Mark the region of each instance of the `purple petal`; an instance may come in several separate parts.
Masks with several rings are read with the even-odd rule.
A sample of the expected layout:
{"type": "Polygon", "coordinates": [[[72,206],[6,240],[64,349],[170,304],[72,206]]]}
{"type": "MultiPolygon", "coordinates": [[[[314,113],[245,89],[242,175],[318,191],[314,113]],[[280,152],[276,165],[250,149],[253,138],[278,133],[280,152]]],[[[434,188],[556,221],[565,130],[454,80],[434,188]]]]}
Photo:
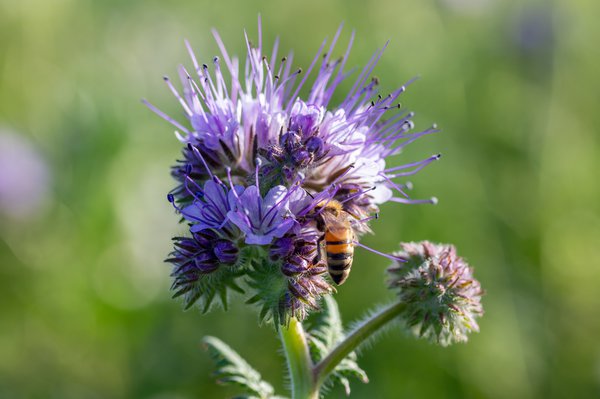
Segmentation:
{"type": "Polygon", "coordinates": [[[240,230],[246,234],[246,235],[251,233],[252,229],[248,222],[246,216],[239,212],[229,211],[227,215],[228,219],[237,226],[240,230]]]}
{"type": "Polygon", "coordinates": [[[285,196],[287,193],[287,189],[283,186],[279,185],[270,189],[264,199],[263,207],[266,211],[276,205],[281,206],[284,204],[278,204],[285,196]]]}
{"type": "Polygon", "coordinates": [[[268,234],[272,237],[280,238],[292,228],[295,222],[294,219],[288,218],[279,223],[277,228],[268,234]]]}
{"type": "Polygon", "coordinates": [[[195,202],[183,208],[181,213],[184,218],[189,221],[194,222],[198,222],[198,221],[203,219],[203,217],[201,207],[202,204],[195,202]]]}
{"type": "Polygon", "coordinates": [[[251,232],[246,235],[245,243],[247,244],[258,245],[266,245],[271,243],[273,239],[273,235],[265,235],[255,234],[251,232]]]}
{"type": "Polygon", "coordinates": [[[240,203],[238,208],[243,207],[245,213],[256,225],[260,225],[260,220],[262,217],[262,208],[263,206],[262,199],[260,196],[258,188],[255,186],[251,186],[246,188],[246,189],[240,197],[240,203]]]}

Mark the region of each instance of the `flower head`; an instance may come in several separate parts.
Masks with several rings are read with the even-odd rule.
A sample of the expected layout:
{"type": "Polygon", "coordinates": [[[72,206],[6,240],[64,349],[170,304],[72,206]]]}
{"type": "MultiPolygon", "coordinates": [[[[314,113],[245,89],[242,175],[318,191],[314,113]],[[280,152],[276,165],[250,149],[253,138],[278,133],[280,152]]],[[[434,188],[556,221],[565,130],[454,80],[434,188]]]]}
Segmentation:
{"type": "Polygon", "coordinates": [[[168,198],[189,225],[191,237],[177,239],[173,259],[177,284],[192,287],[189,299],[204,298],[209,302],[216,292],[223,295],[224,289],[209,289],[208,284],[234,283],[239,278],[246,280],[251,289],[249,301],[261,304],[263,315],[283,323],[292,315],[302,318],[312,309],[316,309],[322,296],[333,291],[327,272],[327,263],[321,252],[326,227],[319,216],[324,203],[336,202],[348,214],[355,239],[370,231],[368,223],[379,212],[378,205],[387,201],[418,203],[435,201],[410,199],[406,192],[410,184],[397,181],[415,173],[439,157],[435,155],[422,160],[395,167],[386,166],[389,157],[399,154],[405,146],[420,137],[437,131],[435,126],[420,132],[413,132],[412,113],[403,109],[397,101],[410,82],[387,94],[379,94],[379,80],[371,75],[385,47],[375,53],[339,104],[332,104],[332,99],[340,84],[349,76],[346,66],[354,35],[340,58],[334,58],[336,45],[341,33],[341,27],[326,50],[324,43],[307,69],[294,68],[292,55],[278,56],[278,41],[270,52],[265,51],[259,22],[258,41],[253,45],[246,36],[247,53],[243,70],[238,59],[228,53],[219,35],[213,32],[221,53],[209,63],[200,63],[186,41],[194,69],[178,68],[182,87],[178,89],[167,76],[165,82],[183,108],[186,122],[177,121],[147,102],[148,107],[175,127],[177,137],[183,144],[182,157],[172,169],[172,175],[179,182],[168,198]],[[213,275],[229,269],[228,280],[183,278],[179,268],[197,276],[213,275]],[[312,86],[304,99],[299,96],[311,75],[312,86]],[[202,273],[192,267],[201,257],[202,273]],[[205,235],[212,237],[208,244],[203,241],[205,235]],[[238,261],[230,262],[236,253],[238,261]],[[181,243],[187,250],[178,250],[181,243]]]}
{"type": "Polygon", "coordinates": [[[455,342],[467,341],[467,333],[480,330],[475,319],[483,314],[481,299],[483,292],[479,283],[473,276],[471,267],[457,254],[454,245],[436,244],[426,241],[418,243],[404,243],[400,252],[395,254],[406,262],[397,263],[388,269],[390,287],[398,292],[400,301],[406,304],[406,308],[401,316],[415,334],[445,346],[455,342]]]}

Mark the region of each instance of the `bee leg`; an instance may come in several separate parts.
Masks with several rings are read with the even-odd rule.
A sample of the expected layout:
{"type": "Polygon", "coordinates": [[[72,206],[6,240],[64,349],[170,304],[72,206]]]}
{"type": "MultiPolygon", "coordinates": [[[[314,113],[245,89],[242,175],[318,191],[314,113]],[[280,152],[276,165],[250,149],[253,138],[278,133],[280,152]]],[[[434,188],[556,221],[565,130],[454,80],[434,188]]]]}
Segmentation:
{"type": "Polygon", "coordinates": [[[324,240],[325,236],[323,234],[317,241],[317,255],[315,256],[314,263],[315,264],[319,263],[322,259],[324,259],[323,255],[324,249],[324,240]]]}

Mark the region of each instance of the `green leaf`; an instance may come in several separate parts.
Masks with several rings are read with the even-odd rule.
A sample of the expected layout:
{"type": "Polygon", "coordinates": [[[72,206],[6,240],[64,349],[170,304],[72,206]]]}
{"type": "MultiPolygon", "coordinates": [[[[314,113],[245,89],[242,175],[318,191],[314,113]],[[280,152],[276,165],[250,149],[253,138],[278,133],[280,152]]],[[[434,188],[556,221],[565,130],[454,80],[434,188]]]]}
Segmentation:
{"type": "MultiPolygon", "coordinates": [[[[309,331],[309,345],[313,362],[317,363],[322,359],[341,341],[345,338],[342,322],[338,307],[336,302],[330,294],[324,298],[323,310],[315,316],[312,322],[312,327],[309,331]]],[[[357,363],[357,356],[355,352],[351,352],[347,357],[342,360],[334,370],[327,378],[324,384],[325,390],[337,384],[342,385],[347,395],[350,395],[350,389],[349,378],[355,378],[364,383],[368,383],[368,378],[365,371],[360,368],[357,363]]]]}
{"type": "Polygon", "coordinates": [[[238,396],[237,398],[256,399],[276,399],[282,397],[274,396],[274,388],[262,379],[260,374],[253,368],[236,352],[218,338],[210,336],[203,337],[203,343],[207,349],[216,366],[216,370],[214,373],[218,383],[225,385],[235,385],[241,387],[245,391],[245,395],[238,396]]]}

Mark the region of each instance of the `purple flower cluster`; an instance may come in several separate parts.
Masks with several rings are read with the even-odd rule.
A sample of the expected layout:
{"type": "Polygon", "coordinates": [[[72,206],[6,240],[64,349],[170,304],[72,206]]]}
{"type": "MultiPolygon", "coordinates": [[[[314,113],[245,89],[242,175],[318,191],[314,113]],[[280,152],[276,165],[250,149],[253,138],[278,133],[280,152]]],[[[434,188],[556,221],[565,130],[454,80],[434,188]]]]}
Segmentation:
{"type": "Polygon", "coordinates": [[[267,57],[259,22],[258,41],[253,46],[246,35],[247,56],[241,73],[238,58],[229,55],[219,35],[213,31],[222,56],[213,58],[211,65],[200,64],[187,42],[194,71],[179,66],[180,90],[165,76],[167,85],[183,108],[187,122],[179,122],[145,101],[146,105],[176,128],[176,135],[183,144],[183,156],[171,170],[179,185],[167,197],[188,224],[191,237],[176,238],[173,256],[175,287],[179,293],[184,289],[187,306],[199,300],[207,307],[215,295],[225,300],[225,288],[244,276],[251,293],[251,301],[262,303],[264,316],[283,322],[291,315],[303,318],[309,309],[318,307],[319,297],[333,290],[327,275],[327,262],[322,253],[324,226],[318,223],[320,209],[329,202],[339,203],[351,218],[350,223],[356,238],[369,231],[368,222],[379,211],[378,205],[387,201],[406,203],[434,203],[435,199],[413,200],[405,193],[410,184],[396,181],[416,173],[440,156],[434,155],[423,160],[394,167],[386,167],[386,160],[420,137],[437,131],[435,127],[413,133],[413,113],[403,110],[398,101],[406,85],[386,95],[378,94],[379,79],[370,77],[386,46],[376,52],[359,74],[347,95],[339,105],[330,104],[336,89],[351,74],[345,70],[354,35],[340,58],[333,58],[341,27],[325,52],[325,41],[306,71],[293,67],[293,55],[278,56],[278,40],[267,57]],[[313,82],[306,99],[298,97],[310,77],[313,82]],[[221,282],[225,285],[214,290],[206,287],[221,282]]]}

